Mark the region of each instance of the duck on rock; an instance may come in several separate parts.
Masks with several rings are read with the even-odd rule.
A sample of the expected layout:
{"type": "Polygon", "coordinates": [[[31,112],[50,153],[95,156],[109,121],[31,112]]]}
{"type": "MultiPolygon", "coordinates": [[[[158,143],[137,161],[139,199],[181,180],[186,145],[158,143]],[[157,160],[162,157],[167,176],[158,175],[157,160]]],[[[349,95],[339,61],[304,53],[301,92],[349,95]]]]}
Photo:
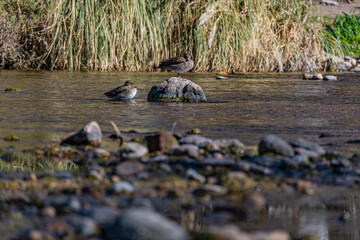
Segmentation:
{"type": "Polygon", "coordinates": [[[178,78],[180,78],[180,73],[188,72],[189,71],[194,67],[194,64],[193,59],[192,61],[187,53],[183,56],[185,57],[176,57],[168,59],[161,61],[158,67],[156,68],[160,68],[164,70],[170,70],[175,72],[178,73],[178,78]]]}

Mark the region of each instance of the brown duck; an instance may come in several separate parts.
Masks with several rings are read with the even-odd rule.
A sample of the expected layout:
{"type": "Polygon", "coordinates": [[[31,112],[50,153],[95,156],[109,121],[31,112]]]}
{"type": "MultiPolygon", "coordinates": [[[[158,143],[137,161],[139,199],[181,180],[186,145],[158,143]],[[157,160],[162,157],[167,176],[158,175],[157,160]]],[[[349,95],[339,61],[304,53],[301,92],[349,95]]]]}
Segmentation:
{"type": "Polygon", "coordinates": [[[108,91],[103,94],[114,100],[129,100],[136,96],[137,90],[137,89],[132,81],[126,81],[124,85],[118,87],[108,91]]]}
{"type": "Polygon", "coordinates": [[[171,70],[178,73],[178,77],[180,77],[180,73],[183,73],[188,71],[192,69],[194,65],[193,59],[192,61],[187,53],[183,56],[185,57],[176,57],[168,59],[161,61],[158,67],[156,68],[160,68],[164,70],[171,70]]]}

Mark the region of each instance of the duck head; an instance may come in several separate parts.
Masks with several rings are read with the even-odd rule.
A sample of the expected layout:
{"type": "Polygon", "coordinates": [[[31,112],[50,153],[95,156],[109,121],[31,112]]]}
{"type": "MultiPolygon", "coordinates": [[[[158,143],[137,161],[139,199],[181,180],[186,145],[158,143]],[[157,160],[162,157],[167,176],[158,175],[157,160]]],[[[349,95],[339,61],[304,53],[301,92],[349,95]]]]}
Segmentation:
{"type": "Polygon", "coordinates": [[[185,53],[184,57],[186,60],[187,61],[191,60],[190,59],[190,57],[188,53],[185,53]]]}
{"type": "Polygon", "coordinates": [[[128,80],[129,81],[126,81],[124,85],[126,86],[130,86],[135,87],[134,83],[132,81],[128,80]]]}

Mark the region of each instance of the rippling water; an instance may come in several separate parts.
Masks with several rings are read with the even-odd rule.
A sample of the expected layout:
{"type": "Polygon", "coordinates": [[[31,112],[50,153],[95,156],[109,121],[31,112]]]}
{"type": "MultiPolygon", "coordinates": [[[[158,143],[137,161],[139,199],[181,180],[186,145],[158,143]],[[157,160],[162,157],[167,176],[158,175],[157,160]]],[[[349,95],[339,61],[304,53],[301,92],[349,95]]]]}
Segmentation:
{"type": "MultiPolygon", "coordinates": [[[[0,92],[0,146],[12,145],[19,149],[30,147],[53,141],[59,141],[61,137],[70,132],[79,130],[85,123],[93,120],[98,121],[106,135],[113,131],[110,121],[114,121],[122,131],[136,130],[143,133],[170,129],[173,123],[177,123],[175,131],[182,133],[192,128],[200,128],[207,137],[237,137],[246,144],[256,145],[262,137],[268,134],[276,134],[288,140],[298,137],[303,137],[320,143],[330,150],[339,150],[347,154],[360,153],[359,144],[345,144],[349,139],[360,139],[360,74],[338,74],[340,80],[336,82],[316,81],[304,81],[301,74],[245,74],[231,75],[227,80],[216,80],[214,74],[188,73],[183,76],[199,84],[203,89],[208,99],[208,103],[155,103],[146,101],[147,94],[153,85],[175,75],[170,73],[127,73],[71,72],[0,71],[0,90],[11,87],[23,90],[16,93],[0,92]],[[138,88],[138,93],[133,102],[118,102],[110,101],[102,94],[106,91],[123,84],[127,80],[133,80],[138,88]],[[10,134],[19,136],[22,141],[7,143],[2,139],[10,134]],[[318,138],[322,132],[334,135],[330,138],[318,138]]],[[[359,236],[357,225],[340,223],[336,220],[342,210],[326,211],[312,199],[308,209],[304,210],[297,207],[296,198],[292,194],[292,200],[287,200],[276,194],[269,197],[269,211],[267,216],[256,216],[250,221],[240,223],[242,229],[248,230],[286,228],[295,236],[314,231],[322,239],[341,236],[345,239],[354,239],[359,236]]],[[[334,194],[348,200],[341,208],[353,209],[352,193],[344,194],[337,190],[334,194]]],[[[181,217],[189,226],[199,226],[190,212],[181,217]],[[193,217],[186,221],[188,214],[193,217]]]]}
{"type": "Polygon", "coordinates": [[[122,131],[136,130],[140,132],[150,132],[170,129],[173,123],[177,123],[175,131],[182,132],[196,127],[201,129],[205,135],[212,137],[237,137],[246,144],[256,145],[265,134],[278,134],[286,139],[290,139],[301,136],[324,144],[332,143],[334,149],[345,149],[352,152],[357,151],[358,146],[351,144],[344,144],[347,140],[360,138],[360,90],[360,74],[340,74],[338,82],[314,81],[304,81],[301,74],[247,74],[231,75],[227,80],[216,80],[214,74],[188,73],[183,76],[199,84],[203,89],[208,99],[208,103],[155,103],[146,101],[147,94],[153,85],[175,75],[171,73],[126,73],[76,72],[56,71],[52,72],[20,71],[0,71],[0,90],[9,87],[19,88],[24,91],[15,93],[0,92],[0,139],[12,133],[22,138],[20,142],[10,144],[18,146],[31,146],[51,141],[57,141],[66,133],[78,130],[86,123],[93,120],[98,121],[106,134],[112,132],[111,120],[115,122],[122,131]],[[120,102],[108,101],[103,92],[123,84],[127,80],[133,80],[138,88],[138,93],[133,102],[120,102]],[[318,139],[320,133],[334,134],[334,138],[318,139]]]}

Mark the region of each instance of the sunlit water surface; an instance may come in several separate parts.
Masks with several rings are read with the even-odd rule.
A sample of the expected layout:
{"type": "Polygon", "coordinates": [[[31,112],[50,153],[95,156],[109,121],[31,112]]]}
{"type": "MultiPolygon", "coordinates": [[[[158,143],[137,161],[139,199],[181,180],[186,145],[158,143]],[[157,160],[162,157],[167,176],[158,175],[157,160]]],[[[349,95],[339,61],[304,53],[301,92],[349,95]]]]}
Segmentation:
{"type": "MultiPolygon", "coordinates": [[[[123,132],[134,130],[144,134],[157,131],[170,130],[172,124],[176,122],[175,132],[183,133],[192,128],[200,128],[205,136],[214,137],[234,137],[249,145],[256,145],[262,137],[268,134],[276,134],[288,140],[298,137],[303,137],[321,144],[330,151],[339,151],[350,156],[354,153],[360,153],[359,144],[347,144],[346,141],[360,138],[360,74],[338,74],[340,80],[336,82],[316,81],[304,81],[301,74],[247,74],[231,75],[227,80],[216,80],[214,74],[188,73],[182,75],[201,86],[208,98],[208,103],[164,103],[146,102],[147,94],[153,85],[177,74],[167,73],[146,73],[56,72],[0,71],[0,147],[12,145],[19,149],[28,148],[59,140],[67,133],[79,130],[86,123],[93,120],[98,121],[105,135],[111,134],[113,129],[109,121],[114,121],[123,132]],[[110,101],[102,94],[106,91],[123,84],[127,80],[133,80],[138,89],[138,93],[132,102],[118,102],[110,101]],[[6,142],[2,139],[9,135],[16,135],[22,139],[18,142],[6,142]],[[23,90],[16,93],[2,92],[7,86],[23,90]],[[318,138],[321,133],[333,134],[331,138],[318,138]]],[[[338,223],[338,217],[342,210],[330,211],[317,207],[304,210],[298,208],[295,201],[282,199],[274,201],[274,206],[269,208],[268,214],[257,216],[250,222],[241,222],[241,228],[247,230],[283,228],[290,230],[295,237],[312,231],[321,239],[354,239],[359,237],[356,223],[338,223]]],[[[201,219],[194,219],[194,214],[188,222],[186,213],[182,218],[189,229],[201,225],[201,219]]],[[[346,195],[339,191],[334,193],[348,200],[347,206],[356,206],[354,212],[358,212],[358,206],[351,201],[352,192],[346,195]]],[[[105,141],[103,147],[108,147],[110,141],[105,141]]]]}

